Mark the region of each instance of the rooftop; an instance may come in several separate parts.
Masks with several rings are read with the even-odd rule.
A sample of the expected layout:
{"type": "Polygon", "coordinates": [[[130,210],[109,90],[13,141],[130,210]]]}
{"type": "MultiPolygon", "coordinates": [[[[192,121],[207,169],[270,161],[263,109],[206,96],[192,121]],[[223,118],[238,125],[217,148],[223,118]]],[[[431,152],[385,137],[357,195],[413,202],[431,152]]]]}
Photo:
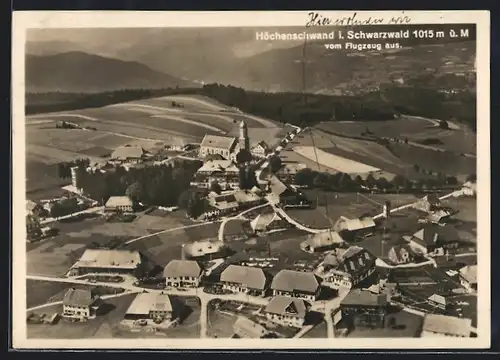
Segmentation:
{"type": "Polygon", "coordinates": [[[451,316],[436,314],[428,314],[424,317],[423,326],[423,331],[433,332],[434,333],[456,335],[454,336],[470,337],[472,320],[467,318],[460,318],[451,316]]]}
{"type": "Polygon", "coordinates": [[[273,221],[278,220],[280,219],[277,214],[273,212],[273,213],[264,214],[260,214],[255,218],[251,221],[251,226],[254,231],[257,230],[265,230],[267,226],[271,224],[273,221]]]}
{"type": "Polygon", "coordinates": [[[457,231],[454,227],[449,225],[441,226],[434,224],[428,224],[414,234],[412,239],[418,243],[425,246],[430,245],[441,243],[446,243],[460,240],[460,237],[457,231]]]}
{"type": "Polygon", "coordinates": [[[70,306],[90,306],[95,301],[95,297],[93,297],[90,290],[81,289],[77,289],[71,288],[65,294],[63,300],[63,305],[70,306]]]}
{"type": "Polygon", "coordinates": [[[209,147],[220,148],[229,151],[235,142],[236,142],[236,138],[232,137],[223,136],[211,135],[205,135],[201,143],[200,147],[209,147]]]}
{"type": "Polygon", "coordinates": [[[385,294],[376,294],[367,290],[355,289],[350,291],[346,297],[342,300],[341,305],[350,306],[386,306],[388,302],[387,295],[385,294]]]}
{"type": "Polygon", "coordinates": [[[105,268],[135,269],[141,262],[141,256],[138,251],[128,250],[119,250],[97,249],[86,249],[82,256],[73,266],[73,268],[80,267],[105,268]]]}
{"type": "Polygon", "coordinates": [[[135,146],[125,145],[126,146],[121,146],[115,149],[111,156],[112,159],[122,160],[133,159],[139,159],[145,154],[145,150],[143,148],[135,146]]]}
{"type": "Polygon", "coordinates": [[[341,244],[345,242],[338,233],[334,231],[327,231],[315,234],[308,238],[303,244],[315,248],[319,248],[329,246],[335,244],[341,244]]]}
{"type": "Polygon", "coordinates": [[[209,160],[203,164],[203,166],[198,169],[197,172],[218,172],[216,171],[225,172],[239,172],[239,170],[237,166],[230,160],[209,160]]]}
{"type": "Polygon", "coordinates": [[[477,265],[470,265],[464,267],[460,269],[460,275],[470,283],[476,283],[477,285],[477,265]]]}
{"type": "Polygon", "coordinates": [[[365,249],[358,246],[350,246],[348,249],[338,254],[330,254],[325,257],[324,262],[325,267],[329,267],[335,270],[350,274],[360,273],[366,269],[372,267],[375,263],[376,257],[365,249]]]}
{"type": "Polygon", "coordinates": [[[224,243],[220,241],[204,240],[206,241],[197,241],[190,244],[185,244],[184,249],[189,256],[194,257],[204,256],[205,255],[218,253],[224,249],[224,243]]]}
{"type": "Polygon", "coordinates": [[[172,304],[171,300],[169,296],[165,294],[151,293],[139,293],[135,298],[127,310],[125,314],[143,315],[147,315],[151,311],[163,311],[172,312],[172,304]]]}
{"type": "Polygon", "coordinates": [[[340,231],[345,230],[349,231],[353,231],[375,227],[376,225],[372,217],[365,217],[354,219],[349,219],[343,216],[341,216],[335,225],[336,230],[340,231]]]}
{"type": "Polygon", "coordinates": [[[309,293],[311,294],[316,292],[320,285],[319,280],[313,273],[297,271],[285,269],[279,272],[274,278],[270,287],[275,290],[286,291],[291,292],[295,291],[309,293]]]}
{"type": "Polygon", "coordinates": [[[240,316],[239,315],[233,327],[235,332],[240,338],[261,338],[267,334],[267,330],[262,326],[247,318],[240,316]]]}
{"type": "Polygon", "coordinates": [[[234,283],[240,284],[249,288],[253,289],[264,290],[266,285],[266,276],[263,270],[259,268],[248,267],[244,266],[234,265],[229,265],[221,274],[220,280],[223,282],[234,283]]]}
{"type": "Polygon", "coordinates": [[[267,306],[266,305],[265,311],[269,313],[281,315],[291,315],[303,318],[306,316],[307,307],[303,299],[294,298],[283,296],[274,296],[271,300],[267,306]]]}
{"type": "Polygon", "coordinates": [[[134,205],[133,204],[133,201],[127,196],[111,196],[108,200],[105,205],[107,207],[130,206],[134,205]]]}
{"type": "Polygon", "coordinates": [[[202,271],[201,267],[196,261],[190,260],[180,260],[176,259],[171,261],[165,266],[163,274],[164,274],[164,277],[172,277],[174,278],[184,276],[193,277],[197,277],[201,275],[202,271]]]}

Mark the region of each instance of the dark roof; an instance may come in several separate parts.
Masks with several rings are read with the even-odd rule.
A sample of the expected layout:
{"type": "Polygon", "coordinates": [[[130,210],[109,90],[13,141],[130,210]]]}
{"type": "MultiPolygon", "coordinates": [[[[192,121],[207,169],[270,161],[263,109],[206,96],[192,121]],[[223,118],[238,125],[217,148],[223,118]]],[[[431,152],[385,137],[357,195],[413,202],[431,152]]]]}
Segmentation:
{"type": "Polygon", "coordinates": [[[376,257],[365,249],[358,246],[351,246],[344,252],[338,255],[332,254],[327,255],[324,260],[324,265],[328,266],[336,270],[344,272],[353,275],[364,272],[368,268],[370,268],[374,266],[376,259],[376,257]]]}
{"type": "Polygon", "coordinates": [[[389,254],[392,252],[396,258],[397,260],[401,260],[402,254],[405,251],[411,255],[414,255],[414,252],[412,248],[407,244],[401,244],[393,246],[391,249],[390,248],[389,254]]]}
{"type": "Polygon", "coordinates": [[[266,283],[266,277],[263,269],[250,267],[235,265],[230,265],[221,273],[220,282],[237,283],[252,289],[264,290],[266,283]]]}
{"type": "Polygon", "coordinates": [[[428,225],[416,232],[413,236],[413,240],[425,246],[430,245],[447,243],[456,241],[460,241],[460,237],[458,232],[454,227],[449,225],[441,226],[434,224],[428,224],[428,225]]]}
{"type": "Polygon", "coordinates": [[[201,275],[202,271],[201,267],[196,261],[190,260],[180,260],[176,259],[171,261],[165,266],[164,271],[164,277],[178,277],[182,276],[197,277],[201,275]]]}
{"type": "Polygon", "coordinates": [[[341,305],[348,306],[383,306],[387,305],[388,301],[386,294],[375,294],[369,291],[365,290],[357,289],[353,289],[355,290],[350,291],[346,297],[342,300],[341,305]]]}
{"type": "Polygon", "coordinates": [[[265,308],[265,312],[281,315],[291,315],[303,318],[305,317],[307,309],[305,302],[301,299],[288,297],[284,296],[274,296],[265,308]]]}
{"type": "Polygon", "coordinates": [[[319,280],[313,273],[296,271],[292,270],[284,269],[279,272],[274,278],[270,287],[274,290],[287,291],[291,292],[296,291],[308,293],[315,293],[319,286],[319,280]]]}
{"type": "Polygon", "coordinates": [[[65,294],[63,300],[63,305],[70,306],[90,306],[95,300],[90,290],[81,289],[77,289],[71,288],[65,294]]]}

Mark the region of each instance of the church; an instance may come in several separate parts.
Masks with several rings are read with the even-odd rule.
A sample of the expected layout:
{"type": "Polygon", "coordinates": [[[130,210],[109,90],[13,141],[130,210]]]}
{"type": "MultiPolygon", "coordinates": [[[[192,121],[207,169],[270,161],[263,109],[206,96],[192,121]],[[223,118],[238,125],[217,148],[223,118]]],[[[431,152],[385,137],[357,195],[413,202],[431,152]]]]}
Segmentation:
{"type": "Polygon", "coordinates": [[[211,135],[205,135],[200,145],[199,154],[199,158],[204,158],[208,155],[219,155],[227,160],[236,161],[236,156],[241,150],[245,150],[256,157],[264,157],[268,151],[268,146],[262,141],[258,143],[252,148],[250,148],[250,140],[248,134],[248,129],[247,124],[242,120],[239,126],[239,135],[238,139],[234,137],[211,135]]]}

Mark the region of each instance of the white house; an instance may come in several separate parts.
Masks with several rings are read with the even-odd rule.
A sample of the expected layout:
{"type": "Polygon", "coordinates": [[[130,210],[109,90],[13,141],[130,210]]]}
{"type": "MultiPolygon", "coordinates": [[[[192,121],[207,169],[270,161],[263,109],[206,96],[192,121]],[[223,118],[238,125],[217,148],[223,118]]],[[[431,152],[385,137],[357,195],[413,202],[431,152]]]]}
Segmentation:
{"type": "Polygon", "coordinates": [[[124,317],[126,319],[131,320],[150,319],[157,323],[171,320],[176,316],[174,307],[174,303],[168,295],[161,293],[140,293],[135,298],[129,307],[124,317]]]}
{"type": "Polygon", "coordinates": [[[299,328],[303,326],[307,312],[307,304],[301,299],[283,296],[274,296],[264,310],[267,319],[276,323],[299,328]]]}
{"type": "Polygon", "coordinates": [[[223,288],[236,292],[257,296],[264,296],[268,283],[268,279],[262,269],[244,266],[235,265],[229,265],[221,274],[220,281],[223,285],[223,288]]]}
{"type": "Polygon", "coordinates": [[[166,282],[166,286],[177,287],[189,287],[193,288],[198,287],[201,277],[202,273],[202,269],[198,263],[198,262],[191,260],[178,260],[176,259],[171,261],[165,266],[163,274],[166,282]]]}
{"type": "Polygon", "coordinates": [[[133,201],[127,196],[111,196],[108,200],[105,205],[105,211],[110,211],[110,212],[114,211],[125,212],[133,212],[133,201]]]}
{"type": "Polygon", "coordinates": [[[94,318],[96,317],[96,313],[99,307],[99,297],[92,294],[90,290],[70,288],[65,294],[63,300],[63,308],[62,317],[83,321],[94,318]]]}
{"type": "Polygon", "coordinates": [[[207,134],[203,139],[200,146],[199,153],[199,157],[203,158],[208,155],[212,154],[216,154],[220,155],[226,159],[229,159],[231,154],[232,154],[237,143],[236,138],[232,137],[225,136],[209,135],[207,134]]]}
{"type": "Polygon", "coordinates": [[[269,147],[264,141],[260,141],[251,148],[251,154],[258,157],[265,157],[266,155],[269,151],[269,147]]]}
{"type": "Polygon", "coordinates": [[[470,292],[478,291],[477,290],[477,265],[472,265],[470,266],[466,266],[460,269],[459,274],[460,282],[462,286],[470,292]]]}

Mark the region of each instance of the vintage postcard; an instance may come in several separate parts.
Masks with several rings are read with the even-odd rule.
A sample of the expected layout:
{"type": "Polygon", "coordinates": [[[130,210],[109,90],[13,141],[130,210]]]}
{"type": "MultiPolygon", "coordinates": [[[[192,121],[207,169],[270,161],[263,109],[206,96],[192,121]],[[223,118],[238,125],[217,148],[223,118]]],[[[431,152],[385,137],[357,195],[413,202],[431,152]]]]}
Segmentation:
{"type": "Polygon", "coordinates": [[[12,339],[14,348],[95,349],[113,348],[154,349],[398,349],[485,348],[490,347],[490,269],[489,66],[490,20],[488,11],[310,11],[282,12],[18,12],[13,14],[13,308],[12,339]]]}

